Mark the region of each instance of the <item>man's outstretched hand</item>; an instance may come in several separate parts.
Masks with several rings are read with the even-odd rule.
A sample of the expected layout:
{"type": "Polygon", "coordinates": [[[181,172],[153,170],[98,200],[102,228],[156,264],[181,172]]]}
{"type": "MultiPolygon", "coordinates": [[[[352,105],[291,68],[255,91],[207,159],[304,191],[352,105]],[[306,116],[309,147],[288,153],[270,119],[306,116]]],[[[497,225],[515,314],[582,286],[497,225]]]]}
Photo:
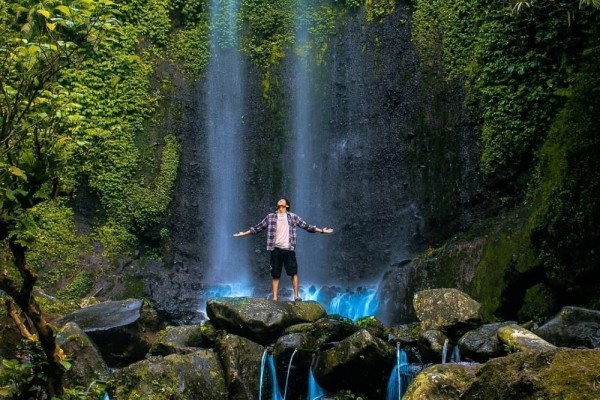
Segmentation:
{"type": "Polygon", "coordinates": [[[322,228],[323,233],[326,234],[330,234],[334,232],[335,231],[331,228],[323,227],[325,228],[322,228]]]}
{"type": "Polygon", "coordinates": [[[239,231],[241,232],[234,233],[233,236],[235,237],[239,237],[244,236],[248,234],[247,232],[239,231]]]}

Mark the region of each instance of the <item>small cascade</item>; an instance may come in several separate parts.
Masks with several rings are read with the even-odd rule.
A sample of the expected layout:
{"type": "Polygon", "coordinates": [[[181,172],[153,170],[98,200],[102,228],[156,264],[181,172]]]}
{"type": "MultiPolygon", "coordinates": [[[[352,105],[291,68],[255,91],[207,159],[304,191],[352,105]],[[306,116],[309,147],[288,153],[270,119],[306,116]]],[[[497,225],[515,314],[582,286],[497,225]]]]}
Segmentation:
{"type": "Polygon", "coordinates": [[[272,393],[271,400],[283,400],[279,387],[277,380],[275,364],[273,355],[268,353],[266,349],[262,355],[261,363],[259,387],[259,395],[258,400],[263,400],[263,389],[265,377],[265,372],[266,366],[268,363],[269,372],[271,376],[271,391],[272,393]]]}
{"type": "Polygon", "coordinates": [[[105,392],[103,396],[103,399],[101,400],[110,400],[110,398],[108,394],[108,393],[105,392]]]}
{"type": "Polygon", "coordinates": [[[444,342],[442,350],[441,358],[442,364],[445,364],[446,362],[447,357],[447,353],[449,341],[447,338],[444,342]]]}
{"type": "Polygon", "coordinates": [[[287,391],[290,374],[292,364],[295,354],[296,356],[297,350],[298,349],[294,349],[294,351],[291,356],[289,362],[287,371],[285,384],[283,398],[285,400],[285,399],[287,395],[287,391]]]}
{"type": "Polygon", "coordinates": [[[317,289],[314,285],[301,295],[306,299],[318,301],[324,306],[328,314],[337,314],[351,319],[355,321],[362,317],[375,315],[378,305],[377,294],[377,286],[370,287],[362,286],[352,289],[345,289],[334,287],[323,286],[317,289]]]}
{"type": "Polygon", "coordinates": [[[460,350],[457,344],[453,348],[450,360],[450,362],[455,363],[461,363],[460,350]]]}
{"type": "Polygon", "coordinates": [[[412,367],[408,362],[407,355],[405,351],[400,348],[400,344],[397,342],[397,361],[390,375],[388,382],[386,400],[400,400],[406,391],[406,390],[414,375],[420,369],[412,367]]]}
{"type": "Polygon", "coordinates": [[[319,386],[314,377],[314,375],[312,369],[312,367],[309,372],[308,391],[307,400],[316,400],[321,398],[326,394],[324,390],[319,386]]]}

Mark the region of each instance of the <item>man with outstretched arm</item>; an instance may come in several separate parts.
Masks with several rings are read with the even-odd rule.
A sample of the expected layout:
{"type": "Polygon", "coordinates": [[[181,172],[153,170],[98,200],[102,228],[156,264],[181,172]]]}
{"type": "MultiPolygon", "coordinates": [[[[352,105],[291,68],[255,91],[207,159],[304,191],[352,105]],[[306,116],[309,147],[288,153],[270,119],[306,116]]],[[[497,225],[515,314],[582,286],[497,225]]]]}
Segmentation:
{"type": "Polygon", "coordinates": [[[299,227],[311,233],[319,232],[317,233],[329,234],[333,233],[333,229],[325,227],[321,228],[308,224],[296,214],[289,212],[290,203],[287,199],[283,198],[277,202],[277,212],[268,214],[262,221],[248,230],[236,233],[232,236],[239,237],[254,234],[267,228],[267,250],[270,251],[270,268],[272,279],[273,300],[278,301],[278,294],[279,282],[283,265],[285,268],[287,275],[291,277],[294,296],[294,301],[300,301],[299,290],[299,282],[296,257],[295,253],[296,243],[296,227],[299,227]]]}

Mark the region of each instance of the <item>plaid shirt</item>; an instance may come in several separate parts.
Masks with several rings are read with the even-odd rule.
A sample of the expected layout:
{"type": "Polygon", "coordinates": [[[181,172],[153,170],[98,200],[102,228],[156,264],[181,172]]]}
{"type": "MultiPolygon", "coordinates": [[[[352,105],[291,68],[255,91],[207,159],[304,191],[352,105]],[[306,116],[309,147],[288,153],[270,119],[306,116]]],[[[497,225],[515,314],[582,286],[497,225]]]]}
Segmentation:
{"type": "MultiPolygon", "coordinates": [[[[270,213],[258,224],[250,228],[252,234],[262,231],[266,228],[267,230],[267,250],[270,251],[274,250],[275,246],[275,241],[277,222],[277,213],[270,213]]],[[[287,215],[289,230],[289,237],[290,241],[288,250],[295,251],[297,238],[296,229],[297,226],[309,232],[313,233],[317,230],[315,225],[310,225],[303,220],[296,214],[288,212],[287,215]]]]}

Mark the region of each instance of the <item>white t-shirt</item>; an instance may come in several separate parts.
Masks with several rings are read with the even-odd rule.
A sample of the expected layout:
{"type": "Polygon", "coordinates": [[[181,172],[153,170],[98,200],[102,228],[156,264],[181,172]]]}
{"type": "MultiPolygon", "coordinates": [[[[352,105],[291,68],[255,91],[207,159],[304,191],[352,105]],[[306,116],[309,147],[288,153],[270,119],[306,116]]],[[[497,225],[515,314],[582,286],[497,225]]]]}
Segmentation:
{"type": "Polygon", "coordinates": [[[275,240],[275,247],[283,249],[289,249],[289,225],[287,217],[287,213],[277,213],[277,222],[275,240]]]}

